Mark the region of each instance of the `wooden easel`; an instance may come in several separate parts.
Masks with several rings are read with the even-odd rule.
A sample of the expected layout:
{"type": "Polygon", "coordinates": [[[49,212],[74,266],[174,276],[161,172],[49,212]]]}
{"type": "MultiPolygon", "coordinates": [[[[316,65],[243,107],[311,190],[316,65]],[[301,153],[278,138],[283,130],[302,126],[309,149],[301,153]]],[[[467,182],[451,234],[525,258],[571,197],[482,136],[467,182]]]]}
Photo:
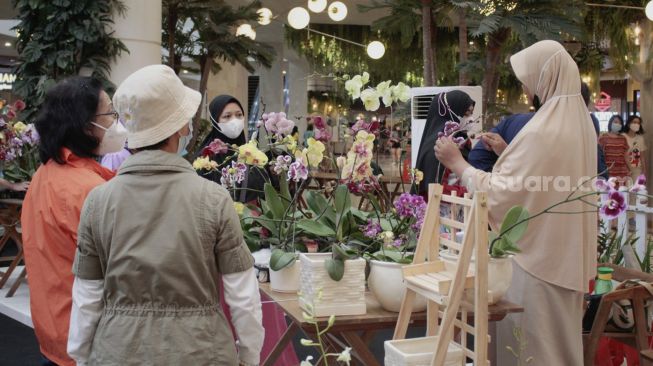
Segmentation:
{"type": "Polygon", "coordinates": [[[442,195],[443,186],[432,184],[429,187],[429,198],[425,220],[415,252],[413,264],[403,268],[403,273],[407,288],[402,304],[393,339],[404,339],[410,320],[414,301],[417,294],[427,297],[427,336],[438,336],[437,344],[431,366],[441,366],[445,364],[449,344],[453,343],[462,349],[464,356],[473,359],[475,366],[489,366],[488,357],[488,253],[488,222],[487,197],[485,192],[475,192],[473,199],[442,195]],[[460,253],[455,264],[438,260],[441,245],[460,253]],[[443,202],[451,205],[452,216],[444,218],[440,214],[440,207],[443,202]],[[463,300],[464,290],[474,288],[474,303],[469,303],[463,300]],[[462,244],[455,242],[455,233],[459,230],[465,230],[462,244]],[[456,212],[459,207],[463,207],[465,213],[463,222],[457,220],[456,212]],[[467,335],[474,336],[474,348],[467,346],[467,335]],[[460,329],[460,341],[456,342],[453,337],[455,328],[460,329]],[[441,226],[450,227],[451,236],[441,233],[441,226]],[[468,311],[473,311],[474,317],[473,326],[468,323],[468,311]],[[475,257],[474,267],[470,268],[472,253],[475,257]],[[442,317],[441,325],[438,321],[442,317]]]}

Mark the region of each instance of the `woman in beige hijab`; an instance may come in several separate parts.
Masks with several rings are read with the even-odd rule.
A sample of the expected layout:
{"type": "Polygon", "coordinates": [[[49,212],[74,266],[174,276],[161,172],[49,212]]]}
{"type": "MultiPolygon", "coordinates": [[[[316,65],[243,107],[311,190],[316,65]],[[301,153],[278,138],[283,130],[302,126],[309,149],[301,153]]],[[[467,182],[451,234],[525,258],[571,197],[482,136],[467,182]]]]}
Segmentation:
{"type": "MultiPolygon", "coordinates": [[[[510,61],[517,78],[522,82],[524,89],[539,110],[502,153],[490,174],[476,169],[465,162],[455,144],[445,139],[439,140],[435,147],[436,157],[459,176],[471,191],[488,191],[490,223],[493,230],[498,232],[503,217],[512,206],[520,205],[533,214],[566,199],[575,187],[595,174],[597,161],[596,148],[596,137],[588,111],[580,93],[580,78],[577,65],[561,45],[554,41],[541,41],[511,57],[510,61]]],[[[583,365],[582,337],[583,293],[588,290],[588,281],[593,278],[596,262],[597,220],[594,212],[571,214],[546,214],[530,221],[526,233],[518,244],[522,252],[514,257],[513,281],[506,299],[524,307],[524,314],[509,317],[499,324],[499,366],[518,364],[518,360],[505,347],[509,345],[515,350],[519,349],[513,334],[514,328],[520,328],[526,348],[522,353],[522,362],[532,356],[531,365],[583,365]]],[[[576,201],[559,207],[559,211],[581,212],[589,210],[583,203],[576,201]]]]}

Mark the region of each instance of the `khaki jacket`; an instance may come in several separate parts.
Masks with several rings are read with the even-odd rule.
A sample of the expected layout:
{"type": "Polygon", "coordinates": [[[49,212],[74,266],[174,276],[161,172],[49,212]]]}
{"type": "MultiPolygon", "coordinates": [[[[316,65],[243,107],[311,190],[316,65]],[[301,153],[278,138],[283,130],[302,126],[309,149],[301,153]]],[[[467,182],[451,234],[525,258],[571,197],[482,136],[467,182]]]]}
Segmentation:
{"type": "Polygon", "coordinates": [[[253,259],[244,241],[237,215],[227,191],[218,185],[198,176],[188,162],[177,155],[159,151],[142,151],[128,158],[112,181],[96,188],[89,195],[83,207],[78,235],[78,247],[73,268],[74,274],[82,279],[104,281],[104,309],[94,337],[88,365],[238,365],[236,350],[231,331],[219,305],[219,275],[245,271],[253,266],[253,259]]]}

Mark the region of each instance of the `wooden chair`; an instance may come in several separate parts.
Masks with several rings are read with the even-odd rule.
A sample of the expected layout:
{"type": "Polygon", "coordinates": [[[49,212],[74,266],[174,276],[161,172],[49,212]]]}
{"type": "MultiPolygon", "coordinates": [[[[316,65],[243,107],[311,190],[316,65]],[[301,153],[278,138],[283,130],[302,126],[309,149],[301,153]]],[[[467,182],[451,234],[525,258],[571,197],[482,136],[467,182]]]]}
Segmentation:
{"type": "MultiPolygon", "coordinates": [[[[653,300],[653,296],[644,286],[635,286],[622,289],[617,289],[602,296],[601,301],[592,325],[590,333],[583,335],[584,361],[584,366],[593,366],[600,337],[609,337],[636,348],[641,352],[640,362],[641,366],[653,366],[653,351],[649,350],[648,337],[653,336],[653,333],[648,330],[648,322],[646,318],[645,307],[646,302],[653,300]],[[634,332],[606,332],[605,329],[609,319],[613,303],[622,300],[630,301],[632,305],[635,323],[634,332]]],[[[600,265],[614,268],[613,279],[621,282],[636,279],[650,283],[653,282],[653,275],[639,271],[610,264],[602,264],[600,265]]]]}

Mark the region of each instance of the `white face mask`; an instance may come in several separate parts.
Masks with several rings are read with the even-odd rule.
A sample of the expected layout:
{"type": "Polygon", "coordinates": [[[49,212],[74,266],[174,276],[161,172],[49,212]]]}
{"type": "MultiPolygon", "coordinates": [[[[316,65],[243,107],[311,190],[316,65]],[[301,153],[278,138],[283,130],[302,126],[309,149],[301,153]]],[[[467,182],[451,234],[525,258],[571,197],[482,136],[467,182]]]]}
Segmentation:
{"type": "Polygon", "coordinates": [[[96,152],[100,156],[112,153],[118,152],[124,148],[127,137],[127,131],[121,123],[116,120],[108,129],[94,122],[90,122],[97,127],[105,131],[105,133],[96,152]]]}
{"type": "Polygon", "coordinates": [[[190,142],[192,138],[193,134],[193,127],[192,118],[189,124],[189,132],[187,135],[183,136],[180,137],[178,145],[178,149],[177,151],[178,155],[183,156],[187,154],[187,150],[186,149],[190,142]]]}
{"type": "Polygon", "coordinates": [[[237,138],[242,132],[244,128],[244,119],[233,118],[227,122],[223,123],[218,123],[214,120],[212,116],[210,116],[213,126],[221,132],[227,137],[231,139],[237,138]]]}
{"type": "Polygon", "coordinates": [[[638,132],[640,129],[640,125],[638,124],[632,124],[631,123],[630,128],[633,132],[638,132]]]}

